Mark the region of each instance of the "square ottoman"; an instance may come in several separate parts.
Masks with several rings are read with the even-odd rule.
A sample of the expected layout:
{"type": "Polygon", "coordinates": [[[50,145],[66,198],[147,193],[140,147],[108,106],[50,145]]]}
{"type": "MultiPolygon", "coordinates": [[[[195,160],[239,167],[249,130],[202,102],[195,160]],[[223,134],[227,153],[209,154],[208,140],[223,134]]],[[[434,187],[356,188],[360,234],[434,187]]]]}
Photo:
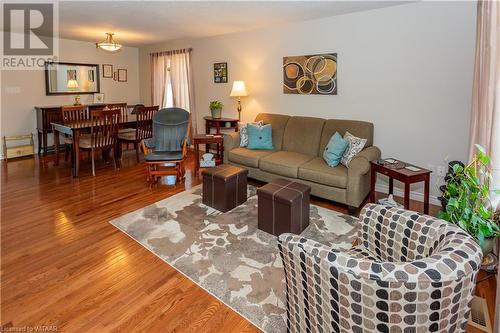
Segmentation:
{"type": "Polygon", "coordinates": [[[222,212],[226,212],[247,201],[247,180],[248,170],[233,166],[224,164],[216,167],[202,170],[203,183],[202,202],[206,205],[216,209],[222,212]]]}
{"type": "Polygon", "coordinates": [[[284,179],[277,179],[257,189],[258,201],[258,229],[277,236],[283,233],[289,233],[300,234],[309,224],[310,187],[302,184],[284,179]]]}

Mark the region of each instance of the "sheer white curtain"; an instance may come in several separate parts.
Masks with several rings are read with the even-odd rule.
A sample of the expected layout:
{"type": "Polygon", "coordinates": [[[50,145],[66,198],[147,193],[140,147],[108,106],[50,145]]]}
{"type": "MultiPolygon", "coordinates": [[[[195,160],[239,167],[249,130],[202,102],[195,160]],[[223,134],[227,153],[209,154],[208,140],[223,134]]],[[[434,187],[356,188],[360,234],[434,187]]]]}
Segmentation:
{"type": "Polygon", "coordinates": [[[188,110],[191,114],[192,130],[196,130],[196,118],[194,102],[194,88],[191,64],[191,49],[187,50],[183,50],[173,51],[170,57],[170,75],[172,87],[173,105],[188,110]]]}
{"type": "Polygon", "coordinates": [[[165,89],[166,81],[167,77],[168,59],[164,54],[160,53],[150,53],[151,75],[151,101],[152,105],[157,105],[161,107],[164,105],[165,95],[165,89]]]}
{"type": "MultiPolygon", "coordinates": [[[[477,17],[476,46],[472,104],[470,150],[469,156],[471,160],[475,152],[475,143],[479,144],[485,148],[492,160],[493,188],[500,188],[500,4],[496,1],[482,1],[477,2],[477,17]]],[[[500,196],[493,196],[492,202],[497,208],[500,203],[500,196]]]]}
{"type": "Polygon", "coordinates": [[[185,109],[191,113],[191,120],[192,128],[191,133],[195,133],[196,129],[196,117],[194,101],[194,90],[193,75],[191,65],[191,55],[192,49],[182,49],[151,54],[152,74],[151,72],[152,82],[152,100],[155,105],[179,107],[185,109]],[[162,60],[157,59],[162,57],[162,60]]]}
{"type": "MultiPolygon", "coordinates": [[[[500,5],[498,1],[479,0],[477,4],[477,21],[475,62],[473,88],[470,152],[470,160],[475,152],[474,144],[478,143],[483,146],[491,157],[493,178],[492,185],[494,189],[500,188],[500,5]]],[[[496,314],[494,319],[495,323],[495,332],[500,332],[500,273],[497,277],[497,291],[496,314]]],[[[492,205],[500,210],[500,196],[492,194],[492,205]]],[[[497,242],[497,253],[500,246],[500,242],[497,242]]]]}

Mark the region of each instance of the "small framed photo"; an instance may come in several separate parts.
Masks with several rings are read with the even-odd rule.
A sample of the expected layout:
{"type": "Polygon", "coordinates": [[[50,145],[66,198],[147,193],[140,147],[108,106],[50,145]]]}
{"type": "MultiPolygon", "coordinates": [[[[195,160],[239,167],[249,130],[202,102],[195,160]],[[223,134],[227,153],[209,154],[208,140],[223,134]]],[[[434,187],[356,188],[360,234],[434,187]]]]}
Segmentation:
{"type": "Polygon", "coordinates": [[[102,65],[103,71],[103,78],[113,78],[113,65],[109,64],[104,64],[102,65]]]}
{"type": "Polygon", "coordinates": [[[100,104],[104,103],[104,94],[102,93],[97,93],[93,94],[93,103],[96,104],[100,104]]]}
{"type": "Polygon", "coordinates": [[[227,83],[228,81],[228,69],[227,62],[223,62],[225,63],[214,63],[214,83],[227,83]]]}
{"type": "Polygon", "coordinates": [[[87,78],[89,82],[94,82],[95,80],[95,74],[94,76],[95,71],[92,69],[90,70],[88,70],[88,78],[87,78]]]}
{"type": "Polygon", "coordinates": [[[118,69],[117,72],[117,81],[122,82],[127,82],[127,69],[118,69]]]}

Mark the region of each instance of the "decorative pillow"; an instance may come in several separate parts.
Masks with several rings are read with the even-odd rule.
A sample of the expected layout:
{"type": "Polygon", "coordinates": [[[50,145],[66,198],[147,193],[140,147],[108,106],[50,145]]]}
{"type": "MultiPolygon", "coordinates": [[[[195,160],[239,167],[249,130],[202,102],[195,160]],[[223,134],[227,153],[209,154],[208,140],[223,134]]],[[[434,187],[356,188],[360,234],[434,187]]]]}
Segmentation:
{"type": "Polygon", "coordinates": [[[331,167],[335,167],[339,164],[342,157],[348,146],[348,141],[342,138],[342,137],[337,131],[330,139],[323,153],[323,157],[327,164],[331,167]]]}
{"type": "MultiPolygon", "coordinates": [[[[240,147],[247,147],[248,143],[248,138],[247,123],[243,123],[245,124],[239,124],[240,140],[240,147]]],[[[252,124],[261,127],[263,124],[262,120],[257,122],[251,123],[252,124]]]]}
{"type": "Polygon", "coordinates": [[[271,124],[267,124],[262,126],[258,126],[251,124],[247,124],[248,140],[248,144],[247,149],[254,149],[271,150],[273,149],[272,136],[272,128],[271,124]]]}
{"type": "Polygon", "coordinates": [[[367,141],[367,139],[363,139],[355,136],[346,131],[344,138],[348,143],[348,147],[345,151],[341,159],[341,164],[342,164],[348,168],[349,164],[354,157],[363,149],[367,141]]]}

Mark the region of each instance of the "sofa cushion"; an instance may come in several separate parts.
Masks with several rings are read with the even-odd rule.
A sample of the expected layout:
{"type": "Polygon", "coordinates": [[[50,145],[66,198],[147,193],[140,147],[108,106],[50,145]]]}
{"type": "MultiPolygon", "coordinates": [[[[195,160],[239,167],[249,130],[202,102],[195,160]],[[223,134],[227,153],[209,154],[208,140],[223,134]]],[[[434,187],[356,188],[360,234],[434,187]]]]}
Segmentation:
{"type": "Polygon", "coordinates": [[[273,151],[267,150],[251,150],[246,148],[240,147],[241,148],[236,148],[229,151],[228,156],[228,160],[232,162],[250,167],[259,168],[259,160],[263,157],[269,155],[273,153],[273,151]]]}
{"type": "Polygon", "coordinates": [[[287,123],[283,137],[283,150],[318,156],[321,134],[325,120],[320,118],[307,117],[293,116],[287,123]]]}
{"type": "Polygon", "coordinates": [[[342,165],[338,165],[337,167],[331,167],[327,165],[325,161],[321,158],[317,157],[304,164],[300,166],[299,171],[298,178],[305,180],[310,181],[317,183],[336,187],[341,188],[347,188],[347,168],[342,165]]]}
{"type": "Polygon", "coordinates": [[[256,122],[261,121],[265,124],[272,124],[272,136],[274,149],[278,150],[282,150],[283,136],[285,129],[287,123],[291,116],[286,115],[266,113],[261,113],[256,116],[255,120],[256,122]]]}
{"type": "Polygon", "coordinates": [[[298,170],[300,166],[314,158],[314,156],[293,152],[280,151],[271,154],[260,159],[259,164],[259,168],[264,171],[287,177],[294,178],[298,178],[298,170]]]}
{"type": "Polygon", "coordinates": [[[373,145],[373,124],[368,122],[360,121],[349,120],[329,119],[331,120],[326,120],[321,136],[319,151],[322,153],[327,145],[330,139],[335,132],[337,132],[341,135],[344,136],[347,131],[353,135],[361,138],[368,139],[364,147],[369,147],[373,145]]]}

